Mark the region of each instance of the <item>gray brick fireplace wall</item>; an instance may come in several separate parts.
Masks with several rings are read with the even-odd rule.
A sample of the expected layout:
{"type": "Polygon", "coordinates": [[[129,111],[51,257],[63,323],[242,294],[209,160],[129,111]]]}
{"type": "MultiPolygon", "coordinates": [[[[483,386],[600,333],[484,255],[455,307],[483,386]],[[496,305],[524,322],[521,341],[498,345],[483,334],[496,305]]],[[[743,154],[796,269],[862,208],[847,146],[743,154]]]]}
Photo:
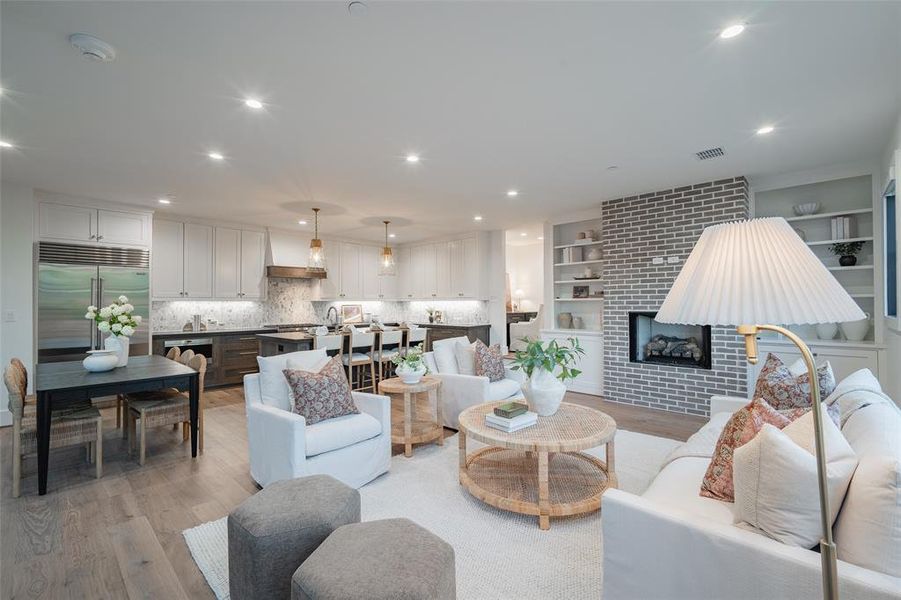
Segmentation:
{"type": "Polygon", "coordinates": [[[712,327],[712,370],[629,362],[629,311],[657,311],[703,229],[709,225],[749,217],[748,183],[744,177],[736,177],[606,201],[602,205],[602,226],[604,246],[603,278],[605,291],[604,324],[604,396],[612,401],[695,415],[709,415],[709,396],[718,394],[746,396],[746,366],[742,341],[731,328],[712,327]],[[679,257],[679,263],[651,264],[654,257],[679,257]]]}

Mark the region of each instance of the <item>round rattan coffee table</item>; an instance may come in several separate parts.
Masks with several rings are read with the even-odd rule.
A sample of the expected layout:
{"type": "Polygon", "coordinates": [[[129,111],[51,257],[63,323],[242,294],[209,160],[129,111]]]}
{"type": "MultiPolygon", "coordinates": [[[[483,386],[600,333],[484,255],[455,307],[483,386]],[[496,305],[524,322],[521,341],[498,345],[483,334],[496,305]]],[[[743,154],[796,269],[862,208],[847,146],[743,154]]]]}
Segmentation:
{"type": "Polygon", "coordinates": [[[479,404],[464,410],[459,417],[459,481],[477,499],[498,508],[522,514],[538,516],[540,530],[550,529],[550,517],[581,514],[600,510],[601,496],[607,488],[617,486],[614,462],[614,442],[616,423],[612,417],[595,409],[563,402],[557,413],[549,417],[538,417],[538,424],[513,433],[503,432],[485,425],[485,415],[493,412],[494,407],[504,402],[479,404]],[[606,444],[606,462],[580,451],[606,444]],[[467,438],[490,445],[467,455],[466,448],[467,438]]]}

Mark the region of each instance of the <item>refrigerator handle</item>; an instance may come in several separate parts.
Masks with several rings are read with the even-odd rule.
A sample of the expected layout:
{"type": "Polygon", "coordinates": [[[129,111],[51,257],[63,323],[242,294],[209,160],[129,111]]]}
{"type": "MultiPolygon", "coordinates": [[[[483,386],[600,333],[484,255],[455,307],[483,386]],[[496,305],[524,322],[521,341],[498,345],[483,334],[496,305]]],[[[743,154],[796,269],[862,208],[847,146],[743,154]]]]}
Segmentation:
{"type": "MultiPolygon", "coordinates": [[[[99,295],[95,293],[95,283],[98,279],[91,277],[91,304],[92,304],[99,309],[99,295]]],[[[96,344],[97,334],[96,322],[92,321],[90,324],[90,340],[92,350],[97,348],[96,344]]]]}

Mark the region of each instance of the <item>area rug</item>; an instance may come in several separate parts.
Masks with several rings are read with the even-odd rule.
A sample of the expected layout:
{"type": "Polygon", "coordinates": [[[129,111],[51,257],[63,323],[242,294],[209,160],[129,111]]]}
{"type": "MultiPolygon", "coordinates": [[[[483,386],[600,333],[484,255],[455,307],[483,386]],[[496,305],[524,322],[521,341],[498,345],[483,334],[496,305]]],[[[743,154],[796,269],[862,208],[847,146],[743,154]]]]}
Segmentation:
{"type": "MultiPolygon", "coordinates": [[[[429,529],[452,545],[455,551],[457,593],[460,600],[569,598],[600,599],[602,583],[601,513],[577,517],[551,519],[550,531],[539,530],[536,518],[495,509],[473,498],[458,483],[458,442],[456,436],[446,440],[443,448],[433,445],[416,448],[413,458],[393,457],[390,472],[360,489],[363,521],[395,517],[406,517],[429,529]]],[[[620,489],[635,493],[644,491],[669,453],[680,442],[621,430],[616,435],[616,465],[620,489]]],[[[196,563],[219,600],[229,599],[228,583],[226,519],[222,518],[184,531],[185,540],[196,563]]],[[[603,458],[603,448],[588,452],[603,458]]]]}

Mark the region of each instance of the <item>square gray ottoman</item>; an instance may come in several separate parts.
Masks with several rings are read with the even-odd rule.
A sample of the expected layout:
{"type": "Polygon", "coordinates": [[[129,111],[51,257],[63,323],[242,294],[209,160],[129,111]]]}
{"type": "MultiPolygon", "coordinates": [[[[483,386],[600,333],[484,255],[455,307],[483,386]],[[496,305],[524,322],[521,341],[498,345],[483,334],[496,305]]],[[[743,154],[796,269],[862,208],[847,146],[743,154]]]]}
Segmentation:
{"type": "Polygon", "coordinates": [[[290,595],[292,575],[299,565],[335,530],[343,525],[360,522],[360,496],[358,491],[327,475],[317,475],[278,482],[267,487],[248,499],[228,516],[228,547],[230,596],[234,600],[263,599],[287,599],[290,595]]]}
{"type": "Polygon", "coordinates": [[[456,598],[454,550],[450,545],[429,531],[407,519],[387,519],[343,526],[330,535],[295,572],[292,579],[291,600],[450,600],[456,598]]]}

